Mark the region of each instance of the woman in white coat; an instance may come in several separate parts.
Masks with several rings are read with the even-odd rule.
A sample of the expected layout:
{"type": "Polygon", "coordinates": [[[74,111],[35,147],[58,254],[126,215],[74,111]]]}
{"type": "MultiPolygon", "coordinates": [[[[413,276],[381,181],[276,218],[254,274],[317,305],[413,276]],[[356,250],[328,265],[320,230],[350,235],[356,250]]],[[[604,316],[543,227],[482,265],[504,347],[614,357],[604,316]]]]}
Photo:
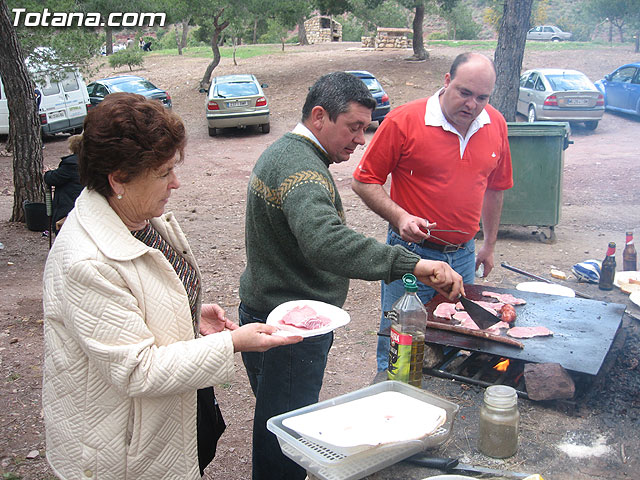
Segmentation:
{"type": "Polygon", "coordinates": [[[186,137],[182,120],[158,102],[134,94],[114,93],[87,114],[79,157],[80,180],[85,186],[48,256],[44,276],[44,329],[45,345],[43,397],[47,458],[58,477],[69,480],[178,479],[198,479],[214,455],[217,439],[225,428],[211,386],[230,380],[233,374],[233,353],[240,351],[259,351],[300,341],[301,337],[271,336],[276,328],[258,323],[239,327],[227,319],[221,306],[203,303],[200,273],[187,240],[172,214],[163,212],[172,191],[180,186],[174,167],[183,160],[186,137]]]}

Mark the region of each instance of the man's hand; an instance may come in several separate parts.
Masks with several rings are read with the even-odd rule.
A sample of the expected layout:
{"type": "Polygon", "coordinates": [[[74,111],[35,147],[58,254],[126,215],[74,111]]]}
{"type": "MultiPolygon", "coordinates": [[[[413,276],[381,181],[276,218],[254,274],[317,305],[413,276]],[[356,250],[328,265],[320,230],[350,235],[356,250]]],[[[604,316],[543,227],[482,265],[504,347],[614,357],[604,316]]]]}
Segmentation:
{"type": "Polygon", "coordinates": [[[413,272],[417,279],[423,283],[432,287],[437,291],[451,300],[455,300],[462,294],[464,294],[463,280],[461,275],[454,271],[446,262],[421,259],[416,265],[413,272]]]}
{"type": "Polygon", "coordinates": [[[297,343],[304,339],[300,336],[285,336],[273,335],[278,329],[274,326],[258,322],[242,325],[231,333],[234,346],[234,352],[263,352],[277,346],[287,345],[297,343]]]}
{"type": "Polygon", "coordinates": [[[487,277],[494,267],[494,245],[490,245],[486,241],[478,251],[476,255],[476,271],[481,264],[485,267],[482,276],[483,278],[487,277]]]}
{"type": "Polygon", "coordinates": [[[429,223],[426,219],[407,214],[401,217],[396,226],[402,239],[407,242],[419,243],[430,237],[425,230],[435,227],[437,223],[429,223]]]}
{"type": "Polygon", "coordinates": [[[225,312],[218,304],[203,304],[201,308],[201,314],[199,330],[202,335],[207,335],[220,332],[226,329],[229,330],[234,330],[240,328],[226,317],[225,312]]]}

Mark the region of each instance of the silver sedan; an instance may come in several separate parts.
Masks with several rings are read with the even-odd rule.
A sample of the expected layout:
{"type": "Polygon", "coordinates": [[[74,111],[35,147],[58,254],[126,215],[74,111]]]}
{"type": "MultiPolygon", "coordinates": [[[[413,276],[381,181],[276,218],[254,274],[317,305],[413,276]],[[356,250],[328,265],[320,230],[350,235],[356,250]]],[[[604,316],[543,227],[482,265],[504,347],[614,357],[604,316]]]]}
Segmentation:
{"type": "Polygon", "coordinates": [[[517,106],[517,112],[527,117],[529,122],[542,121],[553,121],[584,122],[587,129],[592,130],[596,129],[604,113],[604,97],[586,75],[576,70],[543,68],[543,69],[528,70],[521,75],[518,101],[517,106]]]}

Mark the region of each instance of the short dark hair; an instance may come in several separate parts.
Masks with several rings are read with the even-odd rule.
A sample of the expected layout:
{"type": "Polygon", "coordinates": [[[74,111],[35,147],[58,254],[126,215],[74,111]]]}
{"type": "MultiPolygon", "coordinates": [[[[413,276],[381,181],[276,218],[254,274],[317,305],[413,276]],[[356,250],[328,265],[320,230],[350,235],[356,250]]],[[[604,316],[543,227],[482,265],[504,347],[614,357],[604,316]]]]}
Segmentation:
{"type": "Polygon", "coordinates": [[[376,106],[376,101],[372,96],[366,85],[360,79],[349,73],[343,71],[339,71],[324,75],[317,80],[308,93],[302,111],[302,120],[304,121],[310,116],[312,109],[316,106],[321,106],[328,114],[330,120],[335,122],[339,114],[348,111],[351,102],[355,102],[373,111],[376,106]]]}
{"type": "Polygon", "coordinates": [[[84,130],[78,154],[80,179],[82,184],[106,197],[111,196],[113,192],[108,179],[109,174],[119,171],[122,175],[119,180],[125,183],[148,171],[159,167],[179,153],[179,161],[183,161],[186,142],[186,132],[182,120],[156,100],[148,99],[141,95],[121,92],[109,94],[97,107],[90,110],[84,121],[84,130]]]}
{"type": "MultiPolygon", "coordinates": [[[[450,68],[449,74],[451,80],[453,80],[458,68],[463,64],[468,62],[473,56],[482,55],[470,52],[466,52],[458,55],[454,60],[450,68]]],[[[495,74],[497,75],[494,62],[490,58],[486,57],[489,61],[493,68],[495,74]]]]}

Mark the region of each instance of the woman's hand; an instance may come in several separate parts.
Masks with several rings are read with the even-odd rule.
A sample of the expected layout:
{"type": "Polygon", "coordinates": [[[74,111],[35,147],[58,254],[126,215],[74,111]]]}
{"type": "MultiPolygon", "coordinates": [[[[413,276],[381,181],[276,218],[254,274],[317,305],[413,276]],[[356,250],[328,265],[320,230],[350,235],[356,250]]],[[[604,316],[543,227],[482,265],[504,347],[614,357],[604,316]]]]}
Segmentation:
{"type": "Polygon", "coordinates": [[[432,287],[437,291],[451,300],[455,300],[462,294],[464,294],[463,280],[461,276],[450,267],[446,262],[421,259],[416,265],[413,272],[419,281],[432,287]]]}
{"type": "Polygon", "coordinates": [[[244,325],[231,332],[234,348],[234,352],[263,352],[271,348],[279,346],[297,343],[304,339],[300,336],[283,336],[273,335],[278,329],[272,325],[268,325],[258,322],[244,325]]]}
{"type": "Polygon", "coordinates": [[[207,335],[220,332],[226,329],[229,330],[235,330],[240,328],[226,317],[225,312],[218,304],[203,304],[201,308],[201,314],[199,330],[201,335],[207,335]]]}

